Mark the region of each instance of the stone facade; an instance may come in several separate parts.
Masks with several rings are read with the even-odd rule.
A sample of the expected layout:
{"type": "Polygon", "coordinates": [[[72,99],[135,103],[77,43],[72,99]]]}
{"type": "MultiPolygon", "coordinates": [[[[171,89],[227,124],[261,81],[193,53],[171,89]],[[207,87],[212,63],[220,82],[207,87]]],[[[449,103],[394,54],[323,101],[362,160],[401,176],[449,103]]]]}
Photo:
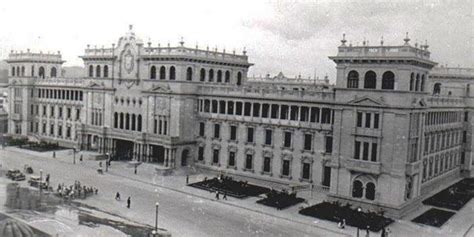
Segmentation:
{"type": "Polygon", "coordinates": [[[471,156],[471,94],[469,86],[474,76],[473,70],[463,69],[434,68],[436,63],[431,61],[427,45],[411,46],[407,37],[403,46],[351,46],[343,39],[336,56],[329,58],[336,63],[337,76],[335,86],[329,84],[329,80],[288,79],[282,73],[274,77],[248,78],[247,73],[250,66],[246,52],[240,54],[185,47],[182,41],[178,47],[145,45],[131,30],[110,48],[87,48],[82,58],[85,65],[84,78],[63,78],[58,76],[63,62],[60,54],[27,53],[11,53],[7,61],[10,65],[9,92],[10,109],[9,118],[9,134],[60,143],[64,146],[97,151],[109,155],[114,159],[130,159],[157,163],[169,168],[192,164],[224,172],[286,184],[306,186],[313,185],[327,191],[331,198],[355,203],[374,209],[382,208],[392,215],[399,216],[410,210],[431,189],[444,185],[462,174],[471,174],[473,163],[471,156]]]}

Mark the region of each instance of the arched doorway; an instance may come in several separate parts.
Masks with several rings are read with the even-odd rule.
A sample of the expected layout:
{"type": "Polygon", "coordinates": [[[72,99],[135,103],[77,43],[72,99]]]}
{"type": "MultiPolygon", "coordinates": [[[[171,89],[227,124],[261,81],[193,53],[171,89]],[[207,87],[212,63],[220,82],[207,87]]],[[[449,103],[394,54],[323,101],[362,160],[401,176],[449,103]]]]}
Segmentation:
{"type": "Polygon", "coordinates": [[[188,156],[189,152],[188,149],[184,149],[182,152],[181,161],[181,166],[187,166],[188,164],[188,156]]]}

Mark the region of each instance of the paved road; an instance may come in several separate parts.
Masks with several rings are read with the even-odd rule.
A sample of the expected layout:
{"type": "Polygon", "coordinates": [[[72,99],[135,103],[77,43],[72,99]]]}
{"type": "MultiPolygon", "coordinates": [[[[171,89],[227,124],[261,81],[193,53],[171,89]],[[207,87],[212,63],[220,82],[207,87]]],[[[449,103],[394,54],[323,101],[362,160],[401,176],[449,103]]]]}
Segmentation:
{"type": "Polygon", "coordinates": [[[336,232],[321,229],[313,226],[292,221],[241,208],[183,193],[174,191],[149,184],[108,174],[100,175],[93,169],[89,167],[63,162],[58,159],[47,158],[6,150],[0,150],[0,162],[4,169],[13,168],[21,168],[25,164],[31,165],[35,170],[35,174],[38,174],[39,169],[43,169],[43,174],[51,173],[51,182],[54,188],[59,183],[71,184],[76,180],[80,180],[82,184],[96,186],[99,190],[99,195],[83,201],[87,204],[108,212],[114,213],[138,222],[154,225],[155,219],[155,204],[158,199],[160,203],[159,212],[159,226],[170,230],[174,236],[284,236],[339,236],[336,232]],[[130,195],[132,199],[132,208],[127,210],[125,201],[118,202],[113,199],[118,190],[124,201],[130,195]]]}

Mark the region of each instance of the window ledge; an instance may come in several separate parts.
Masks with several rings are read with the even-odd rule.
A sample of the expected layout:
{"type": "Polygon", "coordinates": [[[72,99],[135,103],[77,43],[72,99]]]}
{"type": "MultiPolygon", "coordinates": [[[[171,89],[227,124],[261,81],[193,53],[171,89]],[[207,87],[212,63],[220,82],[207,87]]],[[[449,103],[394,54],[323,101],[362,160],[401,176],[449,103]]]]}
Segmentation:
{"type": "Polygon", "coordinates": [[[285,147],[283,145],[281,149],[284,150],[292,151],[295,150],[291,147],[285,147]]]}
{"type": "Polygon", "coordinates": [[[249,145],[254,146],[257,144],[254,142],[245,142],[245,145],[249,145]]]}
{"type": "Polygon", "coordinates": [[[263,144],[262,143],[262,147],[271,148],[273,149],[275,147],[273,145],[263,144]]]}

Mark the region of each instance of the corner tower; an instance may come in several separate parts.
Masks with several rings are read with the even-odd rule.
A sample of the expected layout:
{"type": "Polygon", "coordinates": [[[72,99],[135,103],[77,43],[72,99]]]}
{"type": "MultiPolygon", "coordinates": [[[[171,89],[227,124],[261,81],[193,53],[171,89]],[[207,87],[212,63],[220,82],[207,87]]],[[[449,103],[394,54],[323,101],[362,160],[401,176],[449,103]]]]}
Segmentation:
{"type": "Polygon", "coordinates": [[[427,45],[410,45],[408,35],[401,46],[385,46],[382,38],[379,46],[371,46],[364,40],[361,46],[348,45],[344,36],[341,41],[337,56],[328,57],[336,63],[337,75],[335,91],[335,101],[342,106],[335,110],[334,132],[335,136],[334,145],[335,152],[330,163],[332,171],[330,196],[336,199],[351,202],[368,209],[378,210],[383,209],[391,216],[402,216],[410,207],[413,200],[420,196],[421,176],[419,170],[411,170],[415,164],[420,167],[424,115],[427,108],[427,98],[430,85],[428,73],[437,64],[431,60],[427,45]]]}

